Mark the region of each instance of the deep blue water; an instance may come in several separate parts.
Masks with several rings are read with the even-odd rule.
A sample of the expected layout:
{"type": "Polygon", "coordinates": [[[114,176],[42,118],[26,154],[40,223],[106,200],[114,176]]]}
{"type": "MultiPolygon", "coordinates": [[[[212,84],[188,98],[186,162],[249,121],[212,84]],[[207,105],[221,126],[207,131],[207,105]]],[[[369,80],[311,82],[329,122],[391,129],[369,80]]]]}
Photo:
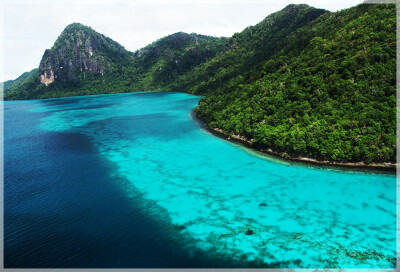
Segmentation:
{"type": "Polygon", "coordinates": [[[5,122],[4,229],[4,253],[5,267],[251,267],[334,267],[357,268],[389,268],[394,266],[396,245],[396,181],[394,175],[354,172],[301,166],[263,157],[213,136],[202,130],[190,117],[189,113],[197,105],[199,97],[178,93],[145,93],[134,94],[104,95],[4,103],[5,122]]]}

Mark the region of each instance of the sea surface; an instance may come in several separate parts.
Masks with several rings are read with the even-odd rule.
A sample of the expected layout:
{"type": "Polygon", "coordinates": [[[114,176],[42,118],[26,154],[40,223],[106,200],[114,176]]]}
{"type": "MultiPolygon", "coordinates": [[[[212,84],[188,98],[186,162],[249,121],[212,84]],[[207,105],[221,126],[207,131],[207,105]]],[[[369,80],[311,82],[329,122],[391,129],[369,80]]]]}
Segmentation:
{"type": "Polygon", "coordinates": [[[180,93],[130,93],[41,100],[4,102],[4,263],[7,268],[87,268],[102,267],[106,268],[251,267],[308,268],[391,268],[395,266],[396,248],[396,180],[395,175],[312,167],[290,163],[263,156],[210,134],[191,118],[191,112],[201,97],[180,93]]]}

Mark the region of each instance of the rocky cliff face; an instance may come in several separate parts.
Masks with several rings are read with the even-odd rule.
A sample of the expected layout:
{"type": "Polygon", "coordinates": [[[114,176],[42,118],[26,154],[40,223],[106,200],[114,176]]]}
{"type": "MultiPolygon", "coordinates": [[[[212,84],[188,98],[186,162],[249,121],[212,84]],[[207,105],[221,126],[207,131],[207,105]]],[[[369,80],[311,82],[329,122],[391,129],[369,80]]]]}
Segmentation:
{"type": "Polygon", "coordinates": [[[90,28],[77,23],[75,23],[66,27],[56,41],[52,48],[45,51],[39,66],[39,79],[42,84],[47,85],[55,81],[66,81],[78,78],[84,79],[89,74],[103,74],[116,69],[125,63],[130,61],[131,57],[129,52],[116,42],[96,32],[90,28]]]}

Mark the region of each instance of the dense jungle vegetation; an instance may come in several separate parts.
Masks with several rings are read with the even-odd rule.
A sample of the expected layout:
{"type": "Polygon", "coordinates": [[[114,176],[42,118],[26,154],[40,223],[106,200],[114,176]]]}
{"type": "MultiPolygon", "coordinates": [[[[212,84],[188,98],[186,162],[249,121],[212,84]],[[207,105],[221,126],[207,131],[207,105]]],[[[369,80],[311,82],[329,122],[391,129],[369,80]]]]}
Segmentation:
{"type": "MultiPolygon", "coordinates": [[[[253,140],[257,146],[266,147],[293,155],[299,155],[338,161],[361,161],[372,162],[395,161],[396,131],[396,18],[394,5],[362,5],[336,13],[326,13],[308,25],[298,30],[288,41],[296,44],[294,37],[305,37],[311,32],[313,37],[300,53],[278,52],[276,56],[266,61],[261,67],[232,79],[201,101],[196,111],[212,128],[220,128],[227,132],[239,134],[253,140]]],[[[301,48],[297,45],[292,48],[301,48]]]]}

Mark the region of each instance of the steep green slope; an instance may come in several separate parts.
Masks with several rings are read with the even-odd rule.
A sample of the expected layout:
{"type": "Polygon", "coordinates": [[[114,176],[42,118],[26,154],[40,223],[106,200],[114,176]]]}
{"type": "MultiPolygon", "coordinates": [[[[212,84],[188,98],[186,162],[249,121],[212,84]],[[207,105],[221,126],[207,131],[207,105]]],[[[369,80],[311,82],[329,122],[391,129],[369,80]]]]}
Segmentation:
{"type": "Polygon", "coordinates": [[[53,82],[67,82],[73,80],[85,80],[87,76],[115,72],[119,72],[124,66],[129,65],[132,59],[129,52],[123,48],[120,44],[84,25],[77,23],[73,23],[65,28],[50,50],[46,50],[39,65],[40,82],[47,85],[53,82]]]}
{"type": "Polygon", "coordinates": [[[260,23],[232,36],[228,41],[225,50],[209,61],[200,65],[185,75],[180,77],[174,85],[170,87],[175,90],[186,90],[192,93],[202,94],[213,92],[227,81],[236,76],[246,74],[251,69],[261,69],[259,65],[274,56],[281,53],[286,49],[292,54],[304,47],[313,36],[309,34],[298,37],[295,47],[291,47],[291,35],[303,26],[308,24],[323,14],[327,12],[326,10],[318,9],[303,4],[301,5],[289,5],[282,10],[268,16],[260,23]]]}
{"type": "Polygon", "coordinates": [[[4,91],[6,96],[12,96],[14,92],[15,93],[23,93],[35,88],[37,86],[39,73],[37,68],[34,69],[28,72],[23,73],[21,76],[14,80],[10,80],[3,83],[4,91]]]}
{"type": "MultiPolygon", "coordinates": [[[[86,26],[76,23],[67,26],[58,38],[52,48],[45,51],[39,67],[39,77],[35,84],[31,84],[29,90],[8,88],[4,99],[23,99],[57,97],[88,94],[139,91],[186,91],[194,93],[204,93],[209,90],[213,90],[222,85],[228,80],[238,75],[247,73],[250,69],[257,69],[267,59],[279,53],[290,44],[288,39],[296,30],[314,20],[326,11],[310,7],[306,5],[290,5],[281,11],[270,15],[260,23],[253,27],[248,28],[229,39],[225,38],[218,38],[196,34],[176,33],[163,38],[133,53],[126,51],[122,46],[101,34],[86,26]]],[[[304,47],[313,35],[309,35],[302,38],[304,47]]]]}
{"type": "Polygon", "coordinates": [[[102,93],[111,93],[137,91],[169,90],[169,86],[177,77],[186,73],[199,64],[212,58],[224,48],[227,39],[194,34],[178,33],[165,37],[134,53],[129,52],[116,42],[95,31],[89,27],[75,23],[66,27],[56,41],[51,49],[46,50],[39,66],[37,78],[24,88],[15,88],[14,84],[6,83],[5,90],[5,99],[25,99],[69,96],[102,93]]]}
{"type": "MultiPolygon", "coordinates": [[[[219,128],[228,133],[239,134],[254,142],[259,148],[271,148],[276,151],[289,153],[286,156],[302,156],[339,161],[394,162],[396,139],[396,91],[395,87],[396,63],[396,14],[394,5],[361,5],[339,12],[322,15],[312,23],[301,28],[297,32],[299,38],[308,33],[316,35],[301,52],[291,49],[266,61],[261,68],[235,78],[203,99],[196,110],[197,114],[206,121],[211,128],[219,128]]],[[[296,32],[289,40],[289,48],[300,48],[304,43],[304,39],[296,39],[296,32]]]]}
{"type": "Polygon", "coordinates": [[[185,75],[198,65],[216,56],[216,54],[224,49],[227,39],[195,34],[188,34],[179,32],[163,38],[137,51],[133,54],[134,58],[133,64],[134,68],[131,77],[131,81],[134,88],[138,90],[171,90],[170,85],[175,82],[179,76],[185,75]]]}
{"type": "Polygon", "coordinates": [[[120,44],[84,25],[76,23],[67,26],[57,39],[51,49],[46,50],[43,56],[37,71],[38,74],[35,80],[30,80],[29,88],[24,89],[16,88],[12,85],[5,88],[5,99],[25,99],[67,96],[100,92],[106,92],[106,88],[98,87],[97,81],[102,81],[106,78],[111,80],[107,81],[108,85],[112,85],[118,82],[111,79],[113,74],[123,73],[132,61],[131,53],[123,48],[120,44]]]}

